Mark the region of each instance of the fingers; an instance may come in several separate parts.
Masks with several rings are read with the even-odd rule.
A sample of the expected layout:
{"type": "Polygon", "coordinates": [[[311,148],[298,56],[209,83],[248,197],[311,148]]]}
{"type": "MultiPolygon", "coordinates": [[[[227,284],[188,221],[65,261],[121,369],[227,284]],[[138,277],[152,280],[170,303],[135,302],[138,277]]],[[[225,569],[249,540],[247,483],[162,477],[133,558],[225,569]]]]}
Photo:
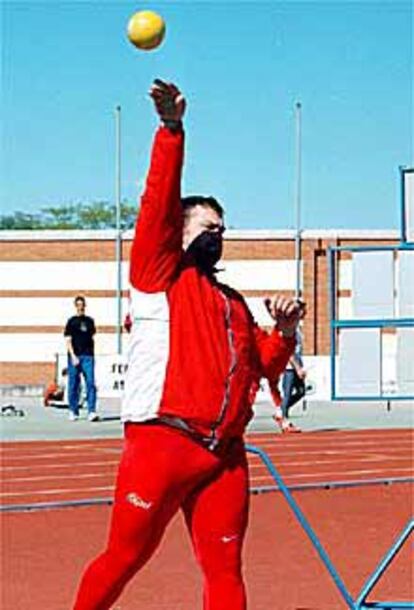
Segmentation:
{"type": "Polygon", "coordinates": [[[281,317],[302,319],[306,314],[306,304],[300,300],[276,295],[271,298],[266,298],[264,301],[266,308],[272,318],[277,319],[281,317]]]}
{"type": "Polygon", "coordinates": [[[184,113],[186,104],[184,97],[176,85],[172,83],[167,83],[159,79],[155,79],[150,89],[149,94],[154,102],[156,110],[162,119],[171,120],[180,120],[184,113]]]}
{"type": "Polygon", "coordinates": [[[275,313],[286,316],[290,316],[294,312],[298,310],[298,306],[297,302],[292,299],[287,298],[282,296],[276,296],[271,299],[271,310],[275,313]]]}
{"type": "Polygon", "coordinates": [[[168,89],[168,84],[164,81],[158,78],[155,78],[153,82],[152,88],[153,87],[154,87],[160,90],[167,91],[168,89]]]}
{"type": "Polygon", "coordinates": [[[154,99],[170,98],[175,100],[179,97],[183,97],[179,89],[172,83],[166,83],[160,79],[155,79],[151,87],[149,92],[150,96],[154,99]]]}

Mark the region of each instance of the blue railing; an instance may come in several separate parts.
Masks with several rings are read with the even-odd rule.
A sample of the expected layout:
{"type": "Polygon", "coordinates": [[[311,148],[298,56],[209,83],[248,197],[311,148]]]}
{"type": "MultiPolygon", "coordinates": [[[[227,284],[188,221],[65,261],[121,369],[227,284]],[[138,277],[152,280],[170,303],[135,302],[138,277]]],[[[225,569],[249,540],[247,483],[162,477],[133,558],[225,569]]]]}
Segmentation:
{"type": "Polygon", "coordinates": [[[414,602],[394,602],[384,601],[368,602],[367,597],[400,550],[414,528],[414,520],[410,520],[400,535],[366,582],[357,598],[353,599],[346,586],[317,536],[274,465],[265,451],[253,445],[246,445],[246,451],[259,456],[288,503],[295,516],[317,552],[320,559],[328,572],[347,607],[351,610],[366,610],[373,608],[382,610],[399,609],[414,609],[414,602]]]}
{"type": "Polygon", "coordinates": [[[330,365],[331,387],[331,400],[338,400],[357,401],[380,400],[392,401],[403,400],[414,400],[414,395],[401,395],[383,391],[378,395],[349,395],[339,394],[337,390],[337,364],[336,360],[337,348],[337,334],[339,330],[347,328],[357,329],[376,328],[380,329],[387,328],[414,328],[414,318],[354,319],[337,319],[337,296],[338,292],[336,268],[337,260],[337,252],[368,252],[414,250],[414,243],[402,243],[398,245],[382,246],[337,246],[328,248],[328,264],[330,331],[330,365]]]}

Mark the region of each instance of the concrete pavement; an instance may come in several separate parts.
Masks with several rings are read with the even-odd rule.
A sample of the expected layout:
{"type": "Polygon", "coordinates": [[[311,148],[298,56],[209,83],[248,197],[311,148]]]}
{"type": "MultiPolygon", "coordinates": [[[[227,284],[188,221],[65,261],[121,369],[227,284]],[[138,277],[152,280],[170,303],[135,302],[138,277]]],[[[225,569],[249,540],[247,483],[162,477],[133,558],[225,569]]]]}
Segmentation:
{"type": "MultiPolygon", "coordinates": [[[[119,399],[104,399],[99,402],[98,407],[101,420],[93,423],[86,420],[86,409],[82,409],[80,419],[75,422],[68,421],[68,410],[54,407],[43,407],[41,397],[12,397],[2,396],[1,407],[11,403],[17,408],[23,410],[25,415],[21,417],[3,415],[0,419],[1,433],[3,441],[52,440],[61,439],[118,438],[122,436],[122,425],[119,418],[119,399]]],[[[292,408],[290,415],[291,421],[305,432],[340,429],[414,428],[414,401],[396,401],[391,403],[391,409],[387,410],[387,402],[353,402],[309,401],[304,406],[303,401],[292,408]]],[[[250,431],[278,431],[272,419],[273,407],[268,399],[260,399],[255,406],[255,417],[249,425],[250,431]]]]}

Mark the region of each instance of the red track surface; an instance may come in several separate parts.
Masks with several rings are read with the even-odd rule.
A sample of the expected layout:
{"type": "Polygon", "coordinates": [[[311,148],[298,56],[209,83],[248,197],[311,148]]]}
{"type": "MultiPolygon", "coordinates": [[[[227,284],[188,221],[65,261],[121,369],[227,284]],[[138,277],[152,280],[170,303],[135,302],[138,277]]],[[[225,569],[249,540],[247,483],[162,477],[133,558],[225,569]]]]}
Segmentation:
{"type": "MultiPolygon", "coordinates": [[[[110,509],[105,506],[72,509],[11,513],[3,516],[4,543],[3,548],[4,610],[69,610],[81,569],[104,545],[110,509]]],[[[281,494],[253,496],[251,524],[246,547],[246,569],[251,610],[342,610],[345,606],[281,494]]],[[[315,490],[296,494],[297,499],[354,596],[412,514],[412,484],[359,487],[353,489],[315,490]]],[[[287,484],[408,478],[413,476],[412,450],[414,437],[412,432],[405,430],[367,431],[316,433],[291,436],[251,435],[248,440],[268,451],[287,484]]],[[[110,497],[122,442],[117,440],[6,443],[2,445],[3,483],[1,495],[3,505],[110,497]]],[[[192,610],[201,607],[199,574],[193,560],[181,519],[177,517],[157,555],[129,587],[115,608],[123,610],[192,610]]],[[[378,586],[373,598],[394,600],[412,599],[414,592],[410,575],[409,540],[378,586]]],[[[251,456],[252,486],[271,485],[271,480],[257,457],[251,456]]]]}
{"type": "MultiPolygon", "coordinates": [[[[247,441],[264,449],[270,456],[288,485],[318,484],[338,481],[351,482],[391,478],[409,478],[414,476],[414,466],[412,456],[414,434],[411,430],[387,430],[313,433],[284,436],[273,434],[251,434],[247,441]]],[[[123,441],[115,439],[96,439],[85,441],[59,441],[4,443],[1,447],[3,474],[3,483],[0,498],[0,505],[9,505],[83,500],[93,498],[106,498],[112,495],[117,465],[123,441]]],[[[250,456],[251,481],[252,487],[272,485],[272,480],[258,457],[250,456]]]]}

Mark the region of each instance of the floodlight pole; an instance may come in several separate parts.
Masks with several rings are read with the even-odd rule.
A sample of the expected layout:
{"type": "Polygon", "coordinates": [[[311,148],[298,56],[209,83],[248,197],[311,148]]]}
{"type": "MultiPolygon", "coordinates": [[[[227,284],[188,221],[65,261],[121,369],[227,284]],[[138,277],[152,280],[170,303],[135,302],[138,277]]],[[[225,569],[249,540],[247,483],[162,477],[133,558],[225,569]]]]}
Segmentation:
{"type": "Polygon", "coordinates": [[[122,243],[121,220],[121,106],[117,105],[115,109],[115,197],[116,219],[116,256],[117,278],[116,296],[117,302],[116,335],[117,333],[117,353],[122,354],[122,338],[121,334],[122,324],[122,243]]]}
{"type": "Polygon", "coordinates": [[[295,198],[294,202],[295,210],[295,222],[296,226],[295,241],[296,282],[295,293],[296,300],[302,297],[301,259],[301,193],[302,171],[302,138],[301,113],[302,107],[300,102],[297,102],[295,106],[295,198]]]}

